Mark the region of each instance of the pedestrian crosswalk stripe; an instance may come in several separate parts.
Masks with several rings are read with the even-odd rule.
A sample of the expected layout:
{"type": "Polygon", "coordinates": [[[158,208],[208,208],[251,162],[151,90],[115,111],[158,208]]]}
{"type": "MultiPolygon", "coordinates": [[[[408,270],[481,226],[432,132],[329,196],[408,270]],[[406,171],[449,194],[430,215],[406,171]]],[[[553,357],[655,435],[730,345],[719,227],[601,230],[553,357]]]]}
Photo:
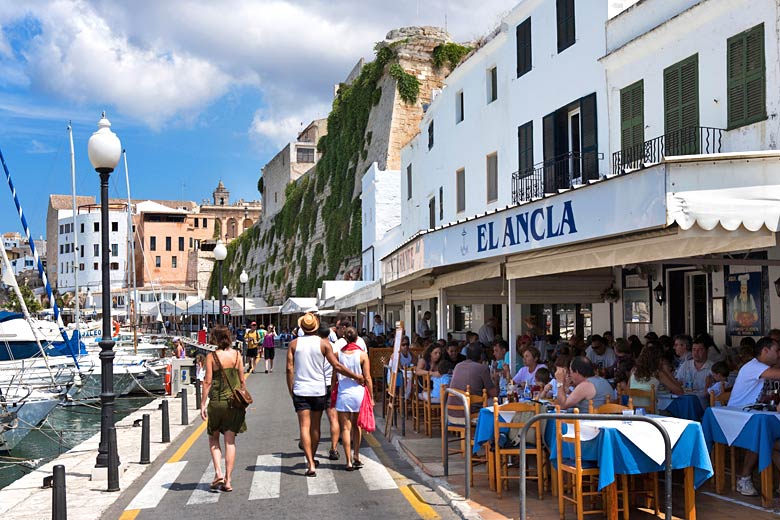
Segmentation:
{"type": "MultiPolygon", "coordinates": [[[[210,483],[214,480],[215,474],[213,464],[209,464],[196,487],[193,491],[186,505],[206,504],[218,502],[220,496],[219,492],[210,489],[210,483]]],[[[222,474],[225,475],[224,468],[225,464],[223,459],[221,463],[222,470],[222,474]]]]}
{"type": "Polygon", "coordinates": [[[397,489],[397,484],[383,464],[379,460],[373,449],[362,449],[360,456],[363,467],[359,470],[361,475],[369,490],[373,491],[378,490],[397,489]]]}
{"type": "Polygon", "coordinates": [[[258,456],[252,481],[249,496],[249,500],[277,498],[280,496],[281,482],[282,458],[281,454],[267,454],[258,456]]]}
{"type": "MultiPolygon", "coordinates": [[[[334,494],[338,493],[338,488],[335,479],[334,473],[329,464],[321,464],[316,470],[316,477],[312,478],[306,478],[308,490],[308,495],[317,495],[334,494]]],[[[322,458],[327,459],[326,454],[322,454],[322,458]]]]}
{"type": "Polygon", "coordinates": [[[164,464],[160,469],[146,484],[126,508],[127,510],[142,509],[150,509],[154,508],[158,505],[187,463],[185,460],[180,462],[168,463],[164,464]]]}

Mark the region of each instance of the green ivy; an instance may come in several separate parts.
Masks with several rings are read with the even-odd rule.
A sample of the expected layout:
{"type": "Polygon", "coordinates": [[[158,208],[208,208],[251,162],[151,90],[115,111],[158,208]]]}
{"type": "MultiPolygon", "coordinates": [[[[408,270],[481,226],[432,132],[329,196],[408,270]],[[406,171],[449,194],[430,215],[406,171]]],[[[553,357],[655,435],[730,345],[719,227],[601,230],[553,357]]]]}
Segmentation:
{"type": "Polygon", "coordinates": [[[449,65],[450,69],[454,69],[461,61],[473,48],[466,46],[451,42],[449,42],[436,46],[433,51],[433,61],[434,67],[438,69],[447,64],[449,65]]]}
{"type": "Polygon", "coordinates": [[[393,63],[388,69],[388,74],[396,80],[398,92],[402,100],[408,104],[415,104],[418,98],[419,94],[420,83],[416,76],[406,72],[399,63],[393,63]]]}

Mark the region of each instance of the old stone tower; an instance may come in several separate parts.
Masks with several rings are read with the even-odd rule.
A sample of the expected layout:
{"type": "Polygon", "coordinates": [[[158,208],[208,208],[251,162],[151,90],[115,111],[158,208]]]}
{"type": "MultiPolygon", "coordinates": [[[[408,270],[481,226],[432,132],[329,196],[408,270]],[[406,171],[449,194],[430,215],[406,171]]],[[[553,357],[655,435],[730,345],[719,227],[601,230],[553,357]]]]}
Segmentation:
{"type": "Polygon", "coordinates": [[[328,133],[317,145],[322,158],[317,165],[299,179],[287,186],[285,207],[271,218],[263,219],[248,233],[234,241],[225,266],[227,283],[232,291],[239,289],[238,276],[243,268],[249,273],[248,295],[264,297],[271,304],[280,304],[289,296],[313,297],[324,279],[360,279],[361,249],[360,201],[361,177],[374,161],[382,169],[400,169],[400,150],[418,133],[424,105],[430,103],[433,91],[442,88],[445,77],[450,72],[449,65],[434,67],[433,50],[451,40],[443,29],[431,27],[409,27],[390,31],[384,40],[376,45],[377,59],[369,63],[359,62],[338,91],[328,123],[328,133]],[[410,100],[409,76],[415,78],[420,91],[410,100]]]}

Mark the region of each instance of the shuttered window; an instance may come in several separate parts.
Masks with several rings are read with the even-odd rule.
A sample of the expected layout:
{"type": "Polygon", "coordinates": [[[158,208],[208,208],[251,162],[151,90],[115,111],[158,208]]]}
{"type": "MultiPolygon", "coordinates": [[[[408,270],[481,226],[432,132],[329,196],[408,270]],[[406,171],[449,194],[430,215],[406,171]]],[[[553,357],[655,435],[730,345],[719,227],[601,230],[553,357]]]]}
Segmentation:
{"type": "Polygon", "coordinates": [[[531,52],[532,48],[531,39],[531,19],[530,17],[516,27],[517,49],[517,77],[519,77],[530,71],[532,67],[532,56],[531,52]]]}
{"type": "Polygon", "coordinates": [[[594,93],[580,99],[581,135],[582,173],[582,181],[599,179],[598,148],[598,134],[597,105],[596,94],[594,93]]]}
{"type": "Polygon", "coordinates": [[[460,169],[456,171],[456,212],[459,213],[465,211],[466,204],[465,181],[465,169],[460,169]]]}
{"type": "Polygon", "coordinates": [[[561,52],[575,43],[575,11],[574,0],[556,0],[557,39],[558,52],[561,52]]]}
{"type": "Polygon", "coordinates": [[[495,202],[498,198],[498,169],[497,152],[486,156],[486,165],[487,203],[495,202]]]}
{"type": "Polygon", "coordinates": [[[522,174],[533,168],[534,161],[533,156],[533,122],[530,121],[518,128],[518,139],[519,161],[519,173],[522,174]]]}
{"type": "Polygon", "coordinates": [[[764,23],[727,39],[728,128],[732,129],[766,119],[766,82],[764,40],[764,23]]]}
{"type": "Polygon", "coordinates": [[[699,126],[698,85],[698,53],[669,67],[664,70],[664,110],[665,132],[665,155],[681,155],[698,153],[699,148],[697,127],[699,126]]]}
{"type": "Polygon", "coordinates": [[[642,148],[644,140],[643,97],[643,79],[633,84],[620,90],[621,151],[624,164],[638,159],[642,154],[642,148]]]}

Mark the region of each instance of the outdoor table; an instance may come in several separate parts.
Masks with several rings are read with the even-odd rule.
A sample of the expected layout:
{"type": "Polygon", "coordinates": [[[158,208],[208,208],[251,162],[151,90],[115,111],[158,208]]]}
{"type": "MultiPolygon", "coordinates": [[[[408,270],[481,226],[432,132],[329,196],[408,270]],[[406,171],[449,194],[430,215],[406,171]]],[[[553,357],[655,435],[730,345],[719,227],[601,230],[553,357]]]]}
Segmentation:
{"type": "MultiPolygon", "coordinates": [[[[582,460],[597,461],[599,468],[599,490],[606,488],[609,495],[608,503],[617,504],[616,474],[638,474],[664,471],[664,443],[660,432],[650,423],[631,422],[627,421],[581,421],[582,460]]],[[[696,519],[694,491],[713,475],[713,471],[701,426],[698,422],[669,417],[651,416],[665,427],[672,443],[672,469],[684,469],[685,509],[685,519],[696,519]]],[[[551,452],[550,461],[557,468],[557,449],[555,441],[556,425],[554,421],[549,421],[544,438],[551,452]]],[[[566,445],[564,450],[567,457],[574,457],[573,446],[566,445]]],[[[617,511],[610,507],[609,517],[617,519],[617,511]]]]}
{"type": "Polygon", "coordinates": [[[747,449],[758,454],[758,466],[761,476],[762,505],[768,508],[772,501],[773,487],[773,476],[772,455],[774,444],[780,437],[780,412],[746,411],[741,407],[718,407],[709,407],[705,412],[702,422],[702,426],[708,447],[715,449],[714,457],[717,471],[715,477],[716,489],[717,493],[723,493],[725,486],[724,468],[725,464],[725,445],[747,449]]]}
{"type": "Polygon", "coordinates": [[[704,414],[704,405],[702,401],[704,394],[700,392],[691,392],[680,396],[667,392],[661,392],[657,394],[657,408],[664,411],[673,417],[700,422],[704,414]]]}
{"type": "MultiPolygon", "coordinates": [[[[473,453],[477,454],[484,443],[493,440],[494,432],[494,419],[493,406],[481,408],[473,435],[474,440],[473,453]]],[[[502,412],[501,409],[502,405],[499,405],[499,418],[501,422],[510,422],[514,414],[514,411],[502,412]]],[[[508,428],[501,428],[500,432],[508,432],[508,428]]],[[[545,403],[542,403],[543,407],[542,412],[546,411],[545,403]]]]}

